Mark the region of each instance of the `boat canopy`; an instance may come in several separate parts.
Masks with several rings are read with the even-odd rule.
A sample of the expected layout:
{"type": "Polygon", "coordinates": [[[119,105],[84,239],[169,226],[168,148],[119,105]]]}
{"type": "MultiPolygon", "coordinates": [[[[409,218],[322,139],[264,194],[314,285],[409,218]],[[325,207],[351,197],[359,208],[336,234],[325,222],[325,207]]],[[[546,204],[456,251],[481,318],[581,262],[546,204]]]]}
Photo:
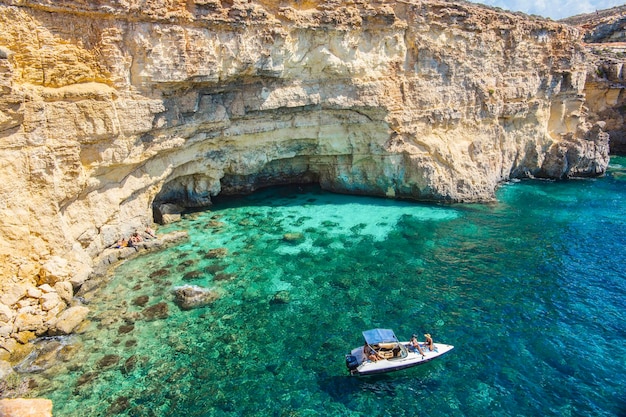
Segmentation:
{"type": "Polygon", "coordinates": [[[372,329],[365,331],[362,333],[366,342],[371,345],[374,344],[395,342],[399,342],[394,333],[392,329],[372,329]]]}

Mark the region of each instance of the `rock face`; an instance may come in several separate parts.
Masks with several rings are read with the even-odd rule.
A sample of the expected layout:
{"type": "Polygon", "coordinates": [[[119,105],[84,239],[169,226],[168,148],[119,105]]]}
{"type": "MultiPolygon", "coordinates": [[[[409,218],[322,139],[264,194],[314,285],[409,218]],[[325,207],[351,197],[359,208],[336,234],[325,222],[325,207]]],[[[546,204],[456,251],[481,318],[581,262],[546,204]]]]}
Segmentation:
{"type": "Polygon", "coordinates": [[[590,51],[590,66],[584,91],[587,98],[587,104],[589,111],[588,121],[598,122],[610,137],[610,149],[613,154],[626,154],[626,74],[624,74],[624,67],[626,63],[626,44],[602,44],[603,46],[589,44],[588,47],[590,51]]]}
{"type": "Polygon", "coordinates": [[[607,43],[626,42],[626,5],[615,7],[586,14],[582,14],[563,19],[560,21],[570,25],[578,27],[583,31],[583,41],[590,44],[607,43]]]}
{"type": "MultiPolygon", "coordinates": [[[[511,178],[528,176],[558,178],[601,175],[608,164],[607,134],[586,122],[584,89],[587,67],[577,28],[472,4],[437,0],[273,1],[269,0],[103,1],[7,0],[0,7],[0,158],[3,162],[0,185],[0,291],[17,284],[54,286],[58,281],[84,282],[97,257],[120,238],[160,217],[169,222],[179,216],[179,208],[207,206],[218,193],[250,192],[265,185],[315,181],[328,190],[420,200],[483,201],[492,199],[498,184],[511,178]]],[[[27,316],[27,328],[41,332],[39,318],[27,316]]],[[[46,309],[59,300],[49,295],[46,309]]],[[[61,303],[68,298],[64,290],[58,294],[61,303]]],[[[24,296],[11,292],[12,301],[24,296]]]]}
{"type": "Polygon", "coordinates": [[[584,91],[589,112],[588,120],[601,122],[604,130],[610,135],[610,145],[611,153],[620,154],[626,154],[626,96],[624,92],[626,85],[626,76],[623,69],[626,64],[626,5],[594,13],[581,15],[565,19],[564,22],[579,27],[584,35],[585,45],[588,51],[588,62],[589,68],[584,91]]]}

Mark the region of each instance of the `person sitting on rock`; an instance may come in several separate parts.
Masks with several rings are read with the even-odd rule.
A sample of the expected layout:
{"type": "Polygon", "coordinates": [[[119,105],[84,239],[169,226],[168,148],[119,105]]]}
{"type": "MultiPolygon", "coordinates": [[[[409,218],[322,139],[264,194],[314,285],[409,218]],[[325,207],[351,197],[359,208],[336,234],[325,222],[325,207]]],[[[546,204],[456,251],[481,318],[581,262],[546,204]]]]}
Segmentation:
{"type": "Polygon", "coordinates": [[[145,230],[145,234],[151,238],[155,239],[157,238],[156,234],[154,230],[148,226],[147,226],[145,230]]]}
{"type": "Polygon", "coordinates": [[[139,234],[138,232],[134,232],[132,236],[130,237],[130,241],[132,244],[134,246],[139,243],[143,241],[143,239],[139,234]]]}
{"type": "Polygon", "coordinates": [[[118,240],[116,245],[115,248],[121,248],[126,247],[129,245],[129,241],[125,238],[123,238],[118,240]]]}

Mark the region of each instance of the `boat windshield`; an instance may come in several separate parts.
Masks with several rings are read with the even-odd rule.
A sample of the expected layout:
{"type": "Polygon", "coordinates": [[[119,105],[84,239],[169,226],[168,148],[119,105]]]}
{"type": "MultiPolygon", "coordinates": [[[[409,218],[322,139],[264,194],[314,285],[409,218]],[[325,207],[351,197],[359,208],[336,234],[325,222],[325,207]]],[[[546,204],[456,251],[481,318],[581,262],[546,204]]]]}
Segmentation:
{"type": "Polygon", "coordinates": [[[399,342],[394,333],[392,329],[373,329],[371,330],[367,330],[362,333],[366,342],[371,345],[382,343],[399,342]]]}

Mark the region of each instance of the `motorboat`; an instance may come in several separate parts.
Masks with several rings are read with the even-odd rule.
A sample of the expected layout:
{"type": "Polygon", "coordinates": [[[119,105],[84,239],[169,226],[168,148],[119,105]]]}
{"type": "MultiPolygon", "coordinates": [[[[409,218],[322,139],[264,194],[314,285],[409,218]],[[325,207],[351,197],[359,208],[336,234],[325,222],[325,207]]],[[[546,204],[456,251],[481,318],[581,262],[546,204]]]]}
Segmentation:
{"type": "Polygon", "coordinates": [[[433,343],[431,351],[427,342],[418,342],[423,354],[408,341],[404,342],[399,341],[392,329],[373,329],[362,332],[365,341],[364,345],[353,349],[346,357],[346,365],[351,375],[369,375],[397,371],[426,363],[452,350],[455,346],[439,343],[433,343]],[[376,360],[366,357],[365,351],[371,355],[374,351],[376,360]]]}

